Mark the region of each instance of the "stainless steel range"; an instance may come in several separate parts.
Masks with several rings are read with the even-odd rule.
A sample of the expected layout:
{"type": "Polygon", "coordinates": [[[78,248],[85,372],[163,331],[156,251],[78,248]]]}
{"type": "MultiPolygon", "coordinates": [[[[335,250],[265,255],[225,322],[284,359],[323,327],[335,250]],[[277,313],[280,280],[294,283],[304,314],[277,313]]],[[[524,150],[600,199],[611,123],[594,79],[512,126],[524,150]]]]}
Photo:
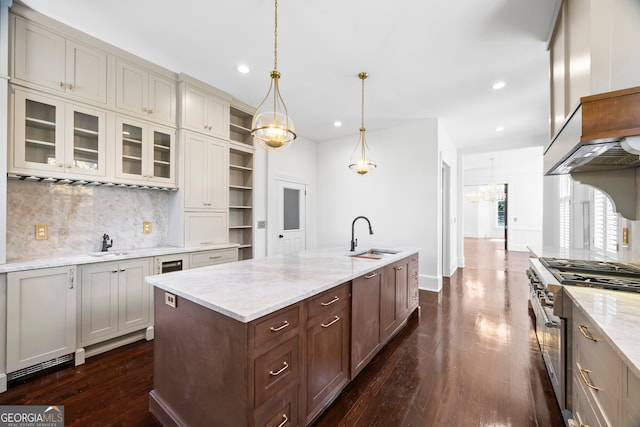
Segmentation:
{"type": "Polygon", "coordinates": [[[536,321],[536,334],[552,385],[559,405],[567,419],[572,408],[571,395],[571,336],[568,332],[571,328],[571,303],[564,295],[564,286],[578,286],[629,292],[640,292],[640,267],[634,265],[614,262],[604,262],[588,260],[565,259],[544,257],[546,258],[530,259],[530,268],[527,272],[530,283],[530,302],[536,321]]]}

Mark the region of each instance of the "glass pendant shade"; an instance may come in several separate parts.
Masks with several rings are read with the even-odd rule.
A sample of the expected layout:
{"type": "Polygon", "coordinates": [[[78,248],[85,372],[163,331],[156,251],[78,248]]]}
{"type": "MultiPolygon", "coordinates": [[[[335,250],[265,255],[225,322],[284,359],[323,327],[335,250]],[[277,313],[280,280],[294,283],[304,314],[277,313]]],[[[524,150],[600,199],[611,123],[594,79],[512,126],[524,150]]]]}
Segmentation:
{"type": "Polygon", "coordinates": [[[349,167],[350,170],[359,175],[364,175],[376,168],[378,166],[373,161],[366,142],[365,135],[365,128],[360,128],[360,136],[355,148],[351,156],[349,167]]]}
{"type": "Polygon", "coordinates": [[[252,135],[265,149],[273,149],[284,148],[290,144],[296,137],[295,130],[295,126],[292,119],[288,116],[286,107],[280,95],[278,87],[279,72],[275,70],[271,72],[271,83],[268,93],[258,108],[253,118],[252,125],[252,135]]]}

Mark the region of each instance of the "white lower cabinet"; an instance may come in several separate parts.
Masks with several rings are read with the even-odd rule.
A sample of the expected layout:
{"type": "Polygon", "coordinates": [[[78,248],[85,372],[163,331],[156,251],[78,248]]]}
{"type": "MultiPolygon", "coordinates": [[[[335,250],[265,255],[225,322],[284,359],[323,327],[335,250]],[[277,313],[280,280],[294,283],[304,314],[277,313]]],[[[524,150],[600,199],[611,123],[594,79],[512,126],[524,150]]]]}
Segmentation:
{"type": "Polygon", "coordinates": [[[195,268],[226,263],[236,261],[238,260],[238,249],[234,247],[235,248],[218,249],[194,252],[190,254],[190,268],[195,268]]]}
{"type": "Polygon", "coordinates": [[[228,214],[225,212],[185,212],[184,218],[185,236],[185,246],[189,247],[193,246],[219,244],[223,244],[228,242],[228,214]]]}
{"type": "Polygon", "coordinates": [[[145,276],[151,275],[152,258],[145,258],[119,262],[109,262],[89,265],[81,267],[80,300],[80,326],[79,337],[81,346],[89,346],[113,338],[150,327],[153,323],[152,288],[145,280],[145,276]]]}
{"type": "Polygon", "coordinates": [[[75,266],[31,270],[7,273],[7,372],[13,372],[76,352],[76,303],[75,266]]]}
{"type": "Polygon", "coordinates": [[[640,425],[640,378],[633,373],[628,367],[626,370],[625,380],[623,408],[623,426],[636,426],[640,425]]]}

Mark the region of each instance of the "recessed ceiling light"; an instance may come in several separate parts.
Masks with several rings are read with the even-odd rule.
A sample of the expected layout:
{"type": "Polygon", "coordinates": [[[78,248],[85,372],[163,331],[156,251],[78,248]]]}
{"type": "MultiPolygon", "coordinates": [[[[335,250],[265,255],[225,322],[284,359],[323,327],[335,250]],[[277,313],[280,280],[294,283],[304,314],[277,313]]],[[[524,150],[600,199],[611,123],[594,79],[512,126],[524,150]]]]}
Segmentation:
{"type": "Polygon", "coordinates": [[[243,64],[239,65],[238,64],[237,71],[243,74],[245,74],[249,73],[250,70],[248,66],[243,64]]]}
{"type": "Polygon", "coordinates": [[[338,120],[334,122],[334,126],[336,127],[340,127],[342,126],[342,122],[338,120]]]}
{"type": "Polygon", "coordinates": [[[503,81],[499,81],[495,83],[494,83],[492,87],[494,90],[498,90],[504,88],[506,85],[507,84],[503,81]]]}
{"type": "Polygon", "coordinates": [[[505,128],[502,126],[497,126],[495,130],[499,132],[504,131],[505,128]]]}

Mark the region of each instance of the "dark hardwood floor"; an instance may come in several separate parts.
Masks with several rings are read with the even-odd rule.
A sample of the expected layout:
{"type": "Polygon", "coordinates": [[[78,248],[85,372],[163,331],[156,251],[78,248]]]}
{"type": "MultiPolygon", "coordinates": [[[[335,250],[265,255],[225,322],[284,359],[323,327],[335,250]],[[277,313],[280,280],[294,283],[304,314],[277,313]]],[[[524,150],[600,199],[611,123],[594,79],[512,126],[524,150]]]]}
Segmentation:
{"type": "MultiPolygon", "coordinates": [[[[528,264],[527,253],[505,252],[502,248],[503,242],[484,239],[465,239],[465,267],[445,282],[441,293],[420,292],[422,315],[419,323],[413,319],[342,393],[328,410],[315,422],[314,427],[355,426],[501,426],[564,426],[535,338],[528,313],[526,268],[528,264]]],[[[11,388],[0,396],[0,405],[14,404],[65,405],[66,426],[158,426],[158,422],[148,412],[148,393],[152,388],[152,362],[153,342],[142,341],[89,359],[83,366],[65,368],[11,388]]]]}

